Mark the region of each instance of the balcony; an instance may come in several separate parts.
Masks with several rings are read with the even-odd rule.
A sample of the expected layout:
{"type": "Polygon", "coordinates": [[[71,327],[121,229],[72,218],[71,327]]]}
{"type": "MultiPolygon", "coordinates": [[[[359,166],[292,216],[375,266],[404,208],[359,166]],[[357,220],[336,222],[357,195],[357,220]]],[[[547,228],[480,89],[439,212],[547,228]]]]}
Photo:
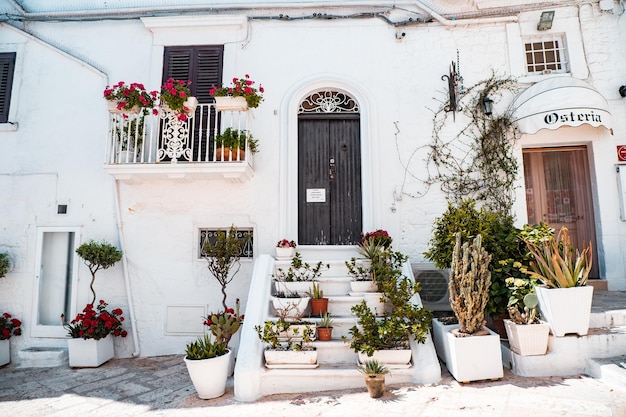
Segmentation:
{"type": "Polygon", "coordinates": [[[248,131],[248,112],[230,111],[217,111],[214,103],[198,105],[193,116],[184,121],[179,121],[175,114],[161,109],[158,115],[126,114],[110,114],[104,169],[118,180],[129,182],[141,182],[153,179],[169,178],[185,181],[196,179],[222,179],[232,182],[241,182],[249,180],[253,174],[253,153],[250,149],[250,141],[245,141],[245,148],[239,152],[216,147],[215,135],[228,128],[248,131]]]}

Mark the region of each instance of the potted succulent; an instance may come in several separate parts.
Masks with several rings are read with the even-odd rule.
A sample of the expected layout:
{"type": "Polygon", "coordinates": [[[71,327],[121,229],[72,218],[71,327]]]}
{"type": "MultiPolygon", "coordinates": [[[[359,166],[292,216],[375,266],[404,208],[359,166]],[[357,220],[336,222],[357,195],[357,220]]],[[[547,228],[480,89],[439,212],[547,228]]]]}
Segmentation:
{"type": "Polygon", "coordinates": [[[552,236],[538,242],[525,240],[527,247],[534,259],[530,264],[529,275],[542,283],[535,289],[538,299],[541,316],[549,322],[553,334],[560,337],[568,333],[576,333],[582,336],[588,333],[593,293],[593,287],[586,285],[589,273],[592,267],[592,249],[591,242],[580,252],[574,249],[566,227],[562,227],[556,238],[552,236]],[[565,306],[576,306],[576,308],[562,308],[565,306]]]}
{"type": "Polygon", "coordinates": [[[251,80],[249,75],[245,74],[243,78],[233,77],[231,86],[214,87],[210,89],[209,94],[215,98],[217,111],[245,111],[249,108],[256,108],[263,99],[264,88],[260,85],[258,89],[254,87],[255,81],[251,80]]]}
{"type": "Polygon", "coordinates": [[[11,265],[10,259],[8,254],[6,253],[0,253],[0,278],[1,278],[5,277],[8,272],[9,272],[11,265]]]}
{"type": "Polygon", "coordinates": [[[276,245],[276,255],[277,259],[288,259],[292,258],[295,254],[295,252],[297,245],[295,241],[284,238],[278,241],[276,245]]]}
{"type": "Polygon", "coordinates": [[[319,341],[330,341],[332,337],[333,326],[334,322],[329,313],[325,313],[321,318],[320,322],[316,326],[317,333],[317,337],[319,341]]]}
{"type": "Polygon", "coordinates": [[[113,337],[127,337],[127,331],[123,329],[122,324],[124,320],[123,311],[119,308],[107,310],[108,303],[101,299],[95,310],[93,304],[87,304],[83,310],[69,324],[63,325],[68,331],[69,338],[68,343],[69,365],[73,367],[97,367],[114,357],[114,350],[113,337]]]}
{"type": "Polygon", "coordinates": [[[277,321],[267,320],[262,327],[257,325],[255,329],[260,340],[267,345],[264,354],[266,366],[270,368],[275,367],[306,368],[317,367],[317,350],[311,343],[313,338],[314,332],[311,326],[306,326],[304,331],[285,338],[280,336],[285,334],[292,324],[281,318],[277,321]]]}
{"type": "Polygon", "coordinates": [[[320,288],[320,284],[317,282],[313,282],[309,294],[311,297],[310,305],[311,307],[311,316],[320,317],[327,313],[329,300],[328,298],[324,297],[323,291],[320,288]]]}
{"type": "Polygon", "coordinates": [[[215,161],[241,161],[245,160],[246,146],[252,154],[257,153],[258,151],[258,143],[248,131],[235,129],[229,127],[216,137],[215,142],[215,161]]]}
{"type": "Polygon", "coordinates": [[[462,382],[477,380],[503,378],[503,372],[499,335],[485,327],[485,310],[489,297],[489,290],[491,283],[489,267],[491,256],[482,246],[482,237],[479,233],[471,242],[462,243],[462,233],[456,232],[449,283],[450,304],[459,324],[445,334],[443,351],[447,368],[456,380],[462,382]]]}
{"type": "Polygon", "coordinates": [[[139,114],[140,112],[144,115],[148,115],[151,111],[155,113],[154,106],[158,93],[155,91],[148,93],[142,83],[131,83],[129,85],[122,81],[116,84],[106,87],[103,93],[104,97],[109,103],[109,112],[121,114],[139,114]]]}
{"type": "Polygon", "coordinates": [[[198,104],[198,100],[192,96],[188,85],[192,82],[170,78],[161,86],[160,99],[160,105],[163,111],[172,116],[171,121],[177,120],[182,123],[194,116],[196,107],[198,104]]]}
{"type": "Polygon", "coordinates": [[[547,351],[550,327],[548,323],[539,320],[538,305],[538,299],[535,293],[531,292],[524,295],[522,302],[524,307],[520,309],[519,302],[513,299],[509,305],[509,315],[510,319],[505,319],[504,323],[508,338],[510,347],[512,351],[522,356],[541,355],[545,354],[547,351]]]}
{"type": "Polygon", "coordinates": [[[390,373],[389,368],[383,363],[375,359],[366,360],[362,365],[361,365],[356,368],[363,374],[364,374],[366,386],[369,394],[371,398],[379,398],[384,395],[385,387],[385,375],[390,373]]]}
{"type": "Polygon", "coordinates": [[[10,344],[9,339],[13,336],[18,336],[22,334],[21,326],[22,324],[20,320],[14,317],[10,313],[6,312],[0,315],[0,366],[8,364],[11,358],[10,351],[10,344]]]}
{"type": "Polygon", "coordinates": [[[189,375],[200,399],[205,399],[216,398],[224,394],[229,371],[229,367],[231,352],[223,341],[215,339],[213,342],[207,333],[193,342],[188,343],[186,347],[186,355],[184,359],[189,375]]]}

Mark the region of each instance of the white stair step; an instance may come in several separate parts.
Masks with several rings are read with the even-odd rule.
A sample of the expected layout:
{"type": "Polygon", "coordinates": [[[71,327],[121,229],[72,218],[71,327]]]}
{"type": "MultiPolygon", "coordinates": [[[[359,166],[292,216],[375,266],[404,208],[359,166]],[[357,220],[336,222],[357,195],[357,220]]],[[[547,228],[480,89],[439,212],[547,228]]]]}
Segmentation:
{"type": "Polygon", "coordinates": [[[335,339],[330,341],[316,341],[312,344],[317,348],[318,354],[318,363],[322,365],[338,365],[342,364],[348,366],[354,366],[357,362],[358,356],[349,346],[349,344],[335,339]]]}
{"type": "Polygon", "coordinates": [[[36,367],[55,367],[67,365],[68,361],[68,352],[66,348],[56,347],[31,347],[29,348],[18,350],[19,367],[25,368],[36,367]]]}
{"type": "MultiPolygon", "coordinates": [[[[626,309],[618,309],[601,312],[592,312],[590,318],[590,328],[606,328],[616,326],[626,326],[626,309]]],[[[626,300],[624,302],[626,305],[626,300]]]]}
{"type": "Polygon", "coordinates": [[[346,296],[329,297],[329,303],[328,310],[332,317],[352,317],[353,313],[351,312],[351,308],[359,303],[363,300],[363,296],[350,296],[346,295],[346,296]]]}
{"type": "Polygon", "coordinates": [[[615,389],[626,390],[626,356],[618,356],[620,357],[604,358],[592,358],[587,361],[587,374],[594,378],[598,379],[615,389]]]}

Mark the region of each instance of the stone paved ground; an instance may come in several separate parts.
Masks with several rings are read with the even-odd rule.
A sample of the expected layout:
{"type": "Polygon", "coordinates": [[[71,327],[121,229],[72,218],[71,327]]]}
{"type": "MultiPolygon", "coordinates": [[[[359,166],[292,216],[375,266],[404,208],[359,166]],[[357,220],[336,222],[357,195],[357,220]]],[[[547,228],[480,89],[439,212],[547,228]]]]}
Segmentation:
{"type": "Polygon", "coordinates": [[[457,416],[548,417],[561,416],[626,417],[626,390],[615,390],[601,382],[585,376],[537,378],[518,377],[505,369],[505,378],[497,381],[478,382],[462,385],[458,383],[445,372],[440,383],[428,386],[420,385],[390,386],[382,399],[370,399],[365,388],[333,392],[273,395],[252,403],[240,403],[233,399],[232,377],[225,395],[218,399],[202,400],[197,398],[180,354],[160,357],[131,359],[114,359],[96,369],[72,369],[66,366],[54,368],[18,368],[10,365],[0,368],[0,416],[38,417],[43,416],[75,417],[92,416],[172,416],[176,417],[211,416],[227,417],[248,416],[387,416],[453,417],[457,416]]]}

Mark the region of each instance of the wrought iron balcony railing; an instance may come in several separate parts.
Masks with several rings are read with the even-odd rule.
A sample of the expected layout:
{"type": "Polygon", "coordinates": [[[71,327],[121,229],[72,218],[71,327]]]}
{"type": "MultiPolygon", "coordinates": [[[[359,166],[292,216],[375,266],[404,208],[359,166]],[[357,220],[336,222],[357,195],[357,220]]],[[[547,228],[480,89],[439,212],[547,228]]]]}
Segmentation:
{"type": "Polygon", "coordinates": [[[158,115],[128,114],[110,114],[110,118],[105,163],[105,170],[121,180],[135,180],[158,176],[181,178],[192,177],[222,177],[234,181],[241,181],[252,176],[253,153],[250,147],[250,139],[237,143],[231,148],[219,147],[215,137],[228,128],[248,131],[248,112],[216,111],[215,104],[198,104],[194,114],[184,121],[178,120],[177,114],[161,109],[158,115]]]}

